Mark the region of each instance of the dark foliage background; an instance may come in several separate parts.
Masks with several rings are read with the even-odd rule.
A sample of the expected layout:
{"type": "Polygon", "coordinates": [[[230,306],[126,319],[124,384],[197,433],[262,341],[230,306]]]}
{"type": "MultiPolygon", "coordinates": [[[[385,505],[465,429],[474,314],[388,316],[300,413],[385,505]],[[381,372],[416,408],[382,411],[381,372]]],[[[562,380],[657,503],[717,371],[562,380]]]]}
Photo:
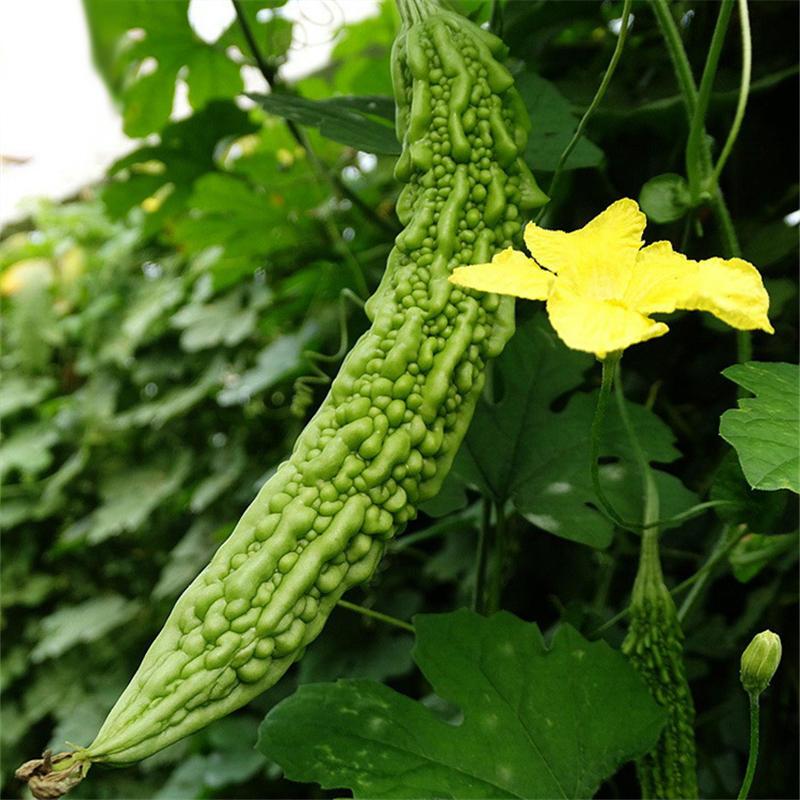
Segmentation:
{"type": "MultiPolygon", "coordinates": [[[[107,178],[68,203],[42,202],[31,219],[4,231],[0,251],[3,322],[0,473],[2,481],[2,797],[19,797],[14,767],[45,749],[90,741],[177,597],[229,531],[327,391],[313,364],[334,375],[343,347],[367,327],[364,313],[349,297],[377,287],[391,243],[394,197],[392,135],[381,104],[355,103],[363,125],[325,115],[322,129],[304,127],[316,158],[299,149],[282,118],[242,103],[240,69],[253,61],[236,23],[214,45],[201,42],[186,22],[187,3],[84,0],[97,63],[139,148],[109,167],[107,178]],[[193,114],[180,122],[168,121],[176,79],[187,81],[193,114]],[[355,207],[347,194],[356,193],[374,213],[355,207]]],[[[641,423],[659,442],[665,497],[678,508],[716,491],[742,498],[727,523],[747,526],[748,536],[703,583],[685,620],[687,655],[697,708],[702,796],[735,796],[746,756],[748,703],[738,684],[738,657],[753,633],[768,627],[783,636],[784,663],[764,701],[761,763],[752,797],[797,798],[797,526],[795,501],[783,492],[750,492],[729,447],[718,437],[719,414],[735,405],[736,387],[719,373],[736,360],[736,334],[697,314],[674,317],[670,336],[633,349],[625,358],[629,397],[643,404],[641,423]]],[[[317,787],[289,782],[255,746],[263,714],[302,683],[356,676],[382,681],[418,699],[430,691],[411,660],[412,636],[339,608],[306,658],[271,691],[243,710],[128,770],[94,769],[74,797],[229,798],[326,796],[317,787]]],[[[772,297],[775,337],[754,336],[754,359],[795,362],[797,347],[797,230],[783,219],[798,207],[797,3],[764,0],[751,5],[754,58],[753,89],[744,126],[722,182],[746,257],[761,269],[772,297]]],[[[631,35],[611,88],[573,156],[549,208],[546,224],[570,230],[620,196],[638,197],[644,183],[661,173],[683,173],[687,125],[671,67],[649,6],[636,1],[631,35]]],[[[561,619],[589,634],[627,603],[636,563],[636,538],[608,526],[584,501],[558,506],[549,525],[536,515],[538,491],[531,483],[525,500],[509,500],[508,551],[502,566],[502,606],[547,631],[561,619]]],[[[494,18],[508,44],[534,127],[527,156],[543,188],[597,85],[617,40],[607,24],[620,16],[620,2],[506,2],[494,18]]],[[[462,458],[444,494],[394,543],[374,580],[349,599],[407,620],[419,611],[446,611],[469,604],[482,495],[462,458]]],[[[375,17],[339,31],[330,67],[290,88],[306,99],[392,94],[387,60],[397,21],[390,2],[375,17]]],[[[691,575],[714,547],[722,523],[712,512],[663,536],[665,570],[671,585],[691,575]]],[[[292,24],[280,15],[281,0],[254,0],[243,5],[270,69],[279,71],[292,38],[292,24]]],[[[669,238],[694,258],[722,253],[714,218],[703,208],[666,225],[650,224],[647,239],[669,238]]],[[[740,57],[733,21],[707,123],[716,144],[724,139],[736,102],[740,57]]],[[[696,74],[702,66],[716,17],[717,3],[674,2],[696,74]]],[[[529,401],[559,414],[571,400],[596,389],[598,370],[586,358],[564,396],[551,396],[545,388],[529,401]]],[[[607,798],[636,796],[634,772],[629,766],[600,790],[607,798]]],[[[563,454],[552,480],[586,465],[585,441],[563,454]]],[[[521,335],[541,324],[531,304],[518,305],[521,335]]],[[[618,502],[636,505],[637,482],[628,479],[617,491],[618,502]]],[[[588,431],[590,402],[568,416],[576,429],[588,431]]],[[[485,20],[490,4],[463,0],[454,5],[485,20]]],[[[604,635],[616,647],[625,632],[620,623],[604,635]]],[[[559,364],[570,359],[561,351],[547,356],[559,364]]]]}

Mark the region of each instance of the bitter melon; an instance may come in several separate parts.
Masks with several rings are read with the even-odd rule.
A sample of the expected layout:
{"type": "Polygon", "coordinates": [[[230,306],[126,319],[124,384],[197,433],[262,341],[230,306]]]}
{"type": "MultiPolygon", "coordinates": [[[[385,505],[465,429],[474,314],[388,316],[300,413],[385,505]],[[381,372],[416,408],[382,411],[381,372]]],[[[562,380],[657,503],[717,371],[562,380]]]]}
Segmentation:
{"type": "Polygon", "coordinates": [[[365,306],[372,324],[346,358],[326,400],[299,437],[291,455],[264,486],[231,535],[181,597],[91,746],[47,762],[29,762],[20,772],[36,793],[61,792],[83,776],[90,763],[124,764],[144,758],[238,708],[274,684],[319,633],[342,593],[372,576],[387,541],[415,516],[419,503],[437,494],[465,432],[483,383],[486,360],[499,354],[513,331],[513,300],[457,288],[446,280],[453,267],[486,261],[518,238],[525,212],[546,201],[523,160],[529,122],[510,72],[496,60],[506,54],[501,40],[431,0],[399,0],[403,24],[391,54],[399,134],[403,147],[394,174],[405,184],[397,203],[397,215],[405,227],[397,237],[380,286],[365,306]]]}
{"type": "Polygon", "coordinates": [[[637,762],[637,773],[644,800],[660,798],[698,798],[694,726],[695,710],[683,659],[683,634],[674,602],[663,580],[658,551],[658,532],[650,528],[643,533],[641,556],[630,605],[629,629],[622,646],[623,652],[646,683],[653,697],[667,712],[667,722],[654,749],[637,762]]]}

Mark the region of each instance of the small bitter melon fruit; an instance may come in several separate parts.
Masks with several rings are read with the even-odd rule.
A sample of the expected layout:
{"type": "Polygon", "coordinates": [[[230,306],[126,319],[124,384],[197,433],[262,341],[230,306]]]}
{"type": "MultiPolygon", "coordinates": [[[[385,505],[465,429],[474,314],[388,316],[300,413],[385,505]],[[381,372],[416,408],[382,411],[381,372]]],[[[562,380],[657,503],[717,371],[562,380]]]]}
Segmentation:
{"type": "Polygon", "coordinates": [[[630,605],[628,632],[622,646],[623,652],[643,679],[655,701],[667,711],[667,722],[655,747],[637,762],[637,772],[644,800],[663,798],[698,798],[694,724],[695,710],[685,668],[683,653],[684,638],[674,602],[663,580],[658,553],[658,534],[654,529],[643,533],[641,557],[630,605]]]}
{"type": "Polygon", "coordinates": [[[394,173],[405,185],[397,201],[397,215],[404,226],[391,252],[382,282],[365,307],[372,324],[346,358],[324,402],[298,439],[290,458],[278,468],[208,565],[182,595],[92,744],[47,765],[28,762],[25,775],[34,791],[44,792],[63,776],[62,788],[81,777],[90,762],[122,764],[142,759],[240,707],[274,684],[319,633],[342,593],[371,577],[389,539],[414,517],[419,503],[437,494],[466,430],[483,384],[486,360],[498,355],[514,330],[513,299],[462,290],[446,280],[454,266],[483,262],[518,239],[525,213],[546,201],[523,160],[529,122],[509,71],[497,60],[506,54],[501,40],[432,0],[399,0],[403,24],[391,53],[399,135],[403,148],[394,173]]]}

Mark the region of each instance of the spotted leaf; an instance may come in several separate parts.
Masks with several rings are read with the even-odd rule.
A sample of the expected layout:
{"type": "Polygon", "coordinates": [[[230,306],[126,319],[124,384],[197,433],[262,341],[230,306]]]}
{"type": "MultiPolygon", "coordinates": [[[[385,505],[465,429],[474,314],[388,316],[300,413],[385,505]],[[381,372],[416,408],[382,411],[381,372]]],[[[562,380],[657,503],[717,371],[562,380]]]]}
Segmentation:
{"type": "Polygon", "coordinates": [[[548,646],[537,626],[504,612],[485,618],[463,609],[449,614],[417,616],[414,659],[438,695],[436,703],[422,704],[373,681],[352,680],[306,685],[269,712],[260,730],[259,749],[282,766],[288,779],[317,782],[326,789],[350,788],[356,798],[444,797],[449,798],[587,798],[624,763],[650,750],[664,722],[662,713],[625,659],[603,642],[589,642],[568,625],[560,626],[548,646]],[[445,706],[451,710],[444,715],[431,709],[445,706]]]}

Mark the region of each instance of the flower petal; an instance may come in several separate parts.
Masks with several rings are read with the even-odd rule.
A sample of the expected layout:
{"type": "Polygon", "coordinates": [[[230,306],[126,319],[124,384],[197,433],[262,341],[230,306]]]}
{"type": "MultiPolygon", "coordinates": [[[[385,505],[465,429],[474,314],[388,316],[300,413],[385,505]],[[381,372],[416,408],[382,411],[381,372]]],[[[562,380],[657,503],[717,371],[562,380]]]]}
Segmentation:
{"type": "Polygon", "coordinates": [[[658,241],[644,248],[638,253],[635,267],[623,297],[624,304],[630,308],[645,314],[660,312],[668,313],[680,308],[685,308],[685,303],[695,294],[697,285],[697,264],[674,250],[668,241],[658,241]]]}
{"type": "Polygon", "coordinates": [[[642,244],[642,236],[646,223],[646,218],[635,201],[626,198],[615,202],[581,229],[570,233],[545,230],[531,222],[525,229],[525,242],[534,258],[543,266],[559,274],[560,278],[568,279],[574,290],[585,296],[600,299],[620,299],[628,282],[638,251],[642,244]]]}
{"type": "Polygon", "coordinates": [[[584,297],[572,292],[558,281],[547,303],[547,309],[551,323],[561,339],[572,349],[595,353],[600,358],[604,358],[608,353],[623,350],[632,345],[667,333],[668,327],[624,306],[618,302],[584,297]]]}
{"type": "Polygon", "coordinates": [[[758,270],[750,263],[740,259],[711,258],[699,262],[691,260],[673,250],[669,242],[658,242],[641,250],[624,299],[625,304],[643,313],[667,312],[679,309],[708,311],[733,327],[745,330],[760,329],[770,333],[775,332],[768,319],[769,298],[758,270]]]}
{"type": "Polygon", "coordinates": [[[698,262],[698,280],[696,294],[691,300],[691,304],[683,307],[710,312],[731,326],[744,330],[760,329],[769,333],[774,333],[774,329],[768,320],[769,297],[759,272],[753,265],[742,259],[735,258],[731,259],[712,258],[698,262]]]}
{"type": "Polygon", "coordinates": [[[554,278],[553,274],[542,269],[522,252],[508,248],[498,254],[488,263],[456,268],[449,277],[450,282],[463,287],[536,300],[545,300],[548,296],[554,278]]]}

